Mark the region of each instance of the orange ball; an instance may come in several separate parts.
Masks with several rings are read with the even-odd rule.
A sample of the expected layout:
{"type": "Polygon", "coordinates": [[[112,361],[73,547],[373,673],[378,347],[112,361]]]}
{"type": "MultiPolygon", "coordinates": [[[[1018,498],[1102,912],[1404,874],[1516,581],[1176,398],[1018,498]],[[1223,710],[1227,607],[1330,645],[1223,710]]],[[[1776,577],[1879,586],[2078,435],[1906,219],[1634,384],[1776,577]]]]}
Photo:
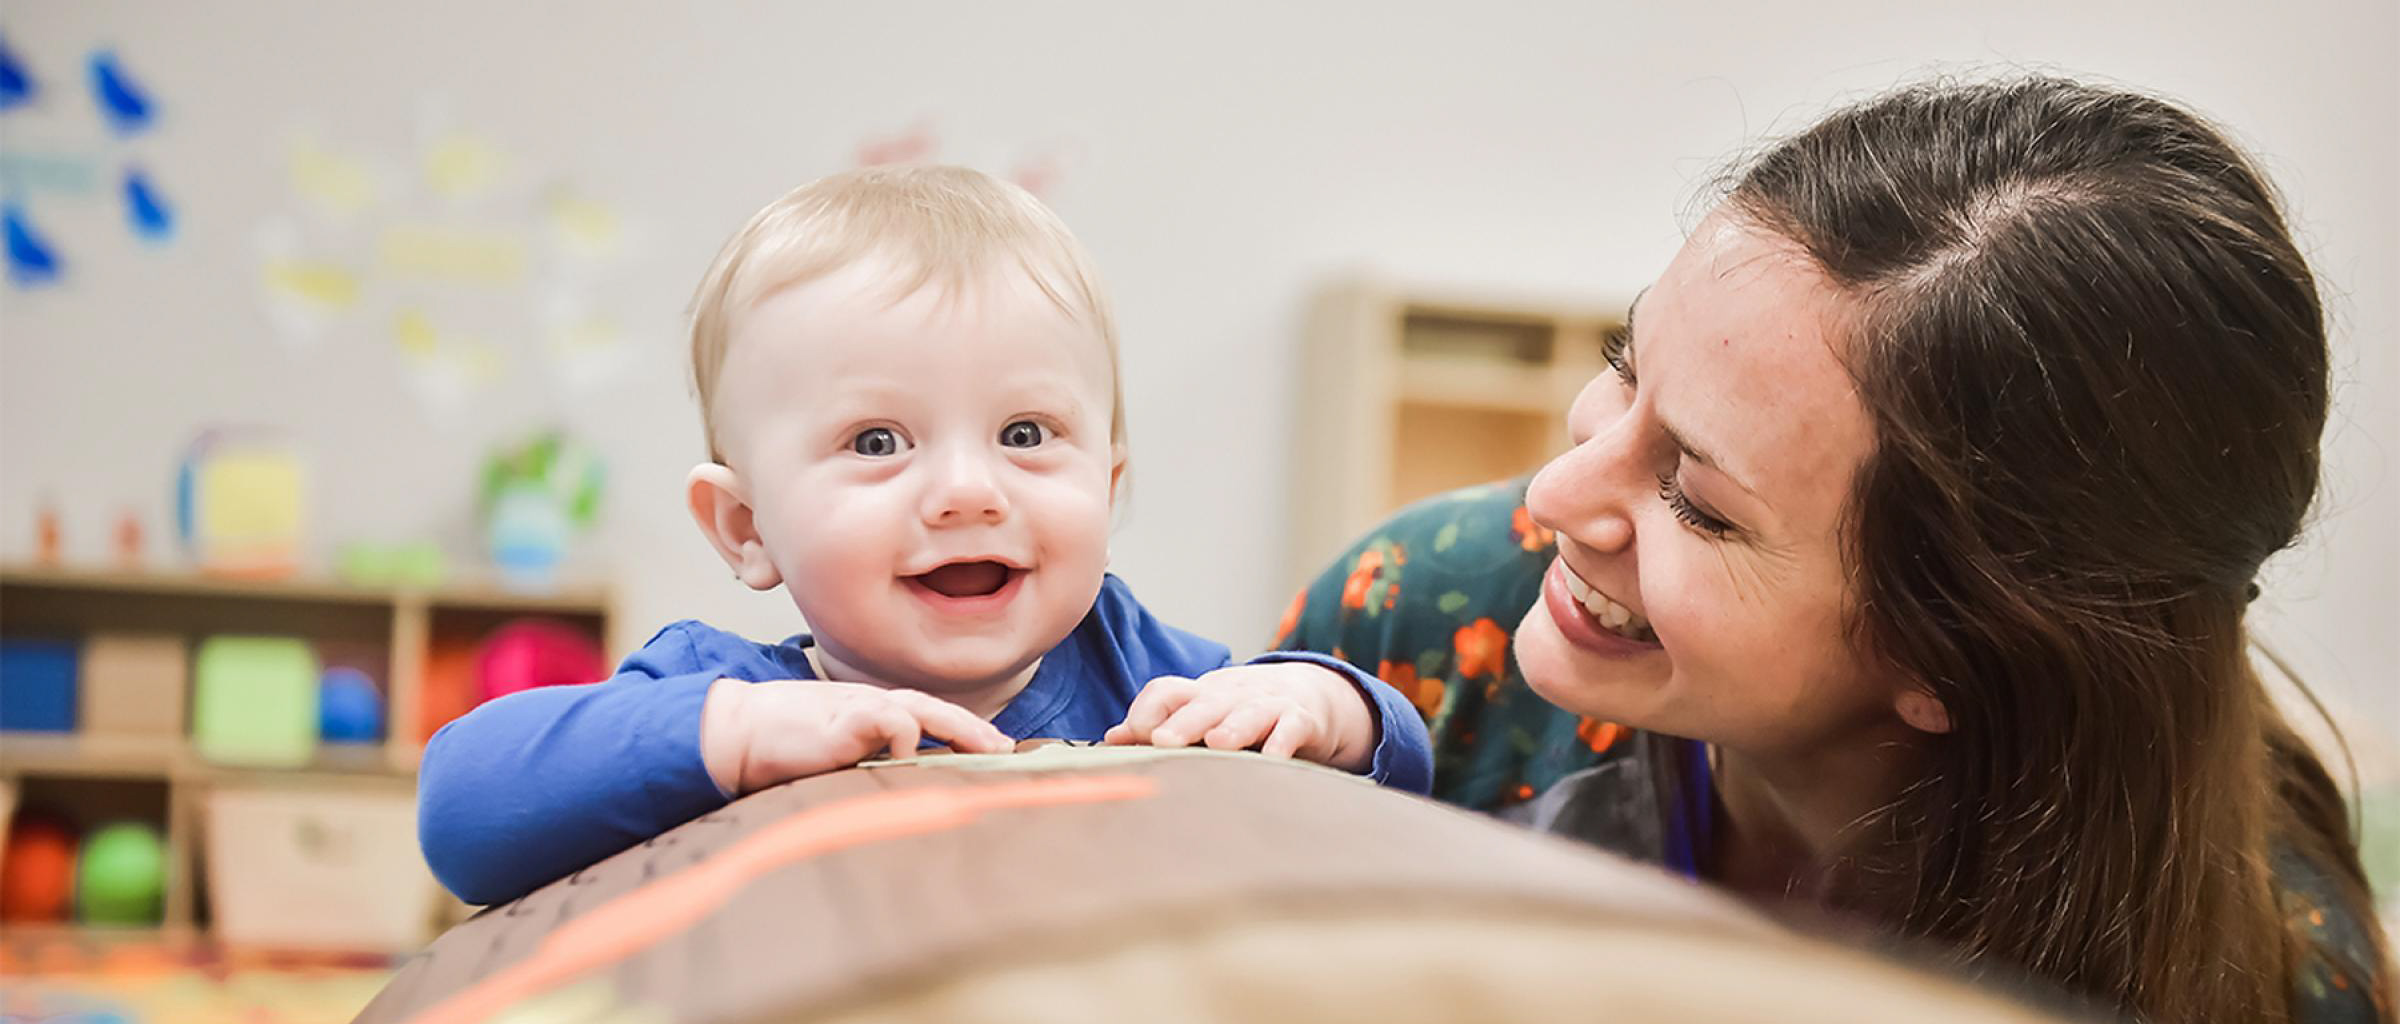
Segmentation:
{"type": "Polygon", "coordinates": [[[0,920],[19,922],[53,922],[66,920],[72,900],[77,848],[75,837],[66,827],[50,820],[20,818],[9,831],[4,854],[0,854],[0,920]]]}

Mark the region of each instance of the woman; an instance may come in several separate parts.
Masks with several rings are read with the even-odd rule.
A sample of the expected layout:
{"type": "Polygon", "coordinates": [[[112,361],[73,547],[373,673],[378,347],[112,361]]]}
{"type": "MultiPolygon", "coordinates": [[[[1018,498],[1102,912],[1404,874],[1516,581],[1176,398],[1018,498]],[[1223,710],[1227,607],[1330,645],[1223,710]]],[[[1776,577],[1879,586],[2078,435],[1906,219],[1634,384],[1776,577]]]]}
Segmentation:
{"type": "Polygon", "coordinates": [[[2391,987],[2343,805],[2320,762],[2283,723],[2247,661],[2243,619],[2259,564],[2294,539],[2315,490],[2328,395],[2326,334],[2314,282],[2261,175],[2210,126],[2160,101],[2053,79],[1911,89],[1840,112],[1759,158],[1635,305],[1634,324],[1568,414],[1575,446],[1530,480],[1434,499],[1375,531],[1294,602],[1278,646],[1333,651],[1414,693],[1436,724],[1438,794],[1670,865],[1762,901],[1800,900],[1950,953],[1970,971],[2030,975],[2131,1015],[2161,1021],[2391,1020],[2391,987]]]}

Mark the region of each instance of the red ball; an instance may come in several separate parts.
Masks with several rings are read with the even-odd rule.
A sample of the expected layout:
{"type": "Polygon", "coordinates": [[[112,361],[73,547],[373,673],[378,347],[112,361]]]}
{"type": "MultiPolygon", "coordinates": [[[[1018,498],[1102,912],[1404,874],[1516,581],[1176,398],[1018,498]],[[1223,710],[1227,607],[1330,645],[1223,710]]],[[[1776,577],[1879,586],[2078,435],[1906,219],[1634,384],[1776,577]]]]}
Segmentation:
{"type": "Polygon", "coordinates": [[[75,836],[65,825],[48,819],[19,817],[9,832],[4,853],[0,853],[0,919],[16,922],[53,922],[65,920],[72,902],[75,868],[78,852],[75,836]]]}

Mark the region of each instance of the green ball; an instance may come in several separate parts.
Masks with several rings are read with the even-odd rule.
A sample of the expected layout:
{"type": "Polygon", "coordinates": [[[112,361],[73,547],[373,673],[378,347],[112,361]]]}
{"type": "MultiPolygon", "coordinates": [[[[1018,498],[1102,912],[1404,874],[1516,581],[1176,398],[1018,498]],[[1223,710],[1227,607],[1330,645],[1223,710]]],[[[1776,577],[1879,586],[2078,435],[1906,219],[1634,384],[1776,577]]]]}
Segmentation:
{"type": "Polygon", "coordinates": [[[105,826],[89,836],[83,847],[76,879],[78,915],[86,924],[151,925],[161,920],[167,855],[157,830],[142,823],[125,822],[105,826]]]}

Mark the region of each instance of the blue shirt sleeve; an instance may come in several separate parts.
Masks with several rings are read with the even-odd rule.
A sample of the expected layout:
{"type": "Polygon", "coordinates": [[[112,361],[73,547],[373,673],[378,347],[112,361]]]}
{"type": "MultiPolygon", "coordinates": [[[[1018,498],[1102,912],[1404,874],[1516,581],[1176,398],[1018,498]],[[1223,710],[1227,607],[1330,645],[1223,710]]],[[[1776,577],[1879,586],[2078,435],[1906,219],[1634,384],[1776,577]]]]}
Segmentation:
{"type": "Polygon", "coordinates": [[[702,710],[709,688],[719,678],[789,678],[793,673],[769,660],[751,643],[692,621],[669,626],[623,663],[617,676],[600,683],[531,689],[485,703],[439,730],[427,745],[419,776],[419,835],[423,853],[437,880],[470,905],[503,903],[728,802],[706,770],[699,747],[702,710]]]}
{"type": "Polygon", "coordinates": [[[1344,675],[1366,700],[1377,727],[1378,736],[1368,775],[1380,784],[1420,795],[1429,794],[1432,782],[1432,760],[1430,736],[1426,724],[1413,705],[1394,688],[1346,661],[1311,651],[1272,651],[1254,658],[1248,664],[1299,662],[1317,665],[1344,675]]]}

